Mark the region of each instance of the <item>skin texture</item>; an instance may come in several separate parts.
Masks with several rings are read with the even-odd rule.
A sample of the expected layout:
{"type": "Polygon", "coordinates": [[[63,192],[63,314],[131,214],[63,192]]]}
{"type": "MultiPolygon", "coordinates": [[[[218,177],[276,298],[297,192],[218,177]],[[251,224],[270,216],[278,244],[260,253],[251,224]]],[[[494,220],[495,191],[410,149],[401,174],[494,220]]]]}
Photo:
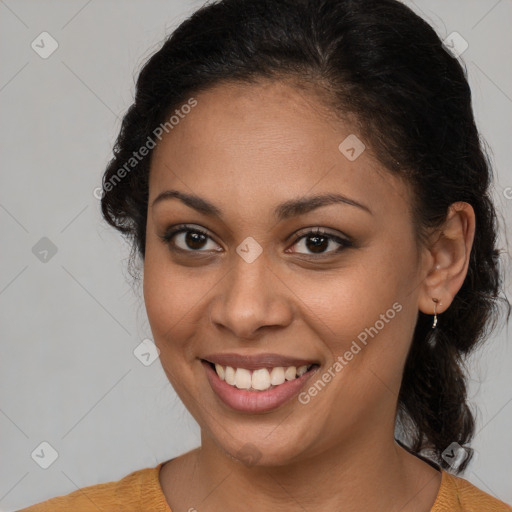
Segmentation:
{"type": "Polygon", "coordinates": [[[473,209],[466,203],[453,204],[445,224],[424,247],[418,244],[410,211],[414,200],[408,186],[381,166],[372,156],[371,145],[354,161],[350,161],[337,149],[340,143],[357,129],[334,118],[316,94],[283,82],[261,82],[257,84],[224,84],[196,95],[197,105],[156,147],[151,162],[144,283],[146,309],[163,368],[176,391],[201,428],[202,446],[165,464],[159,477],[172,512],[196,508],[199,512],[225,510],[290,510],[290,505],[310,511],[343,510],[430,511],[442,480],[438,471],[401,448],[394,440],[395,411],[403,368],[419,310],[433,315],[433,297],[438,298],[437,314],[447,309],[466,276],[475,223],[473,209]],[[233,352],[246,355],[268,352],[318,361],[317,380],[364,330],[374,324],[397,302],[402,308],[306,406],[293,399],[274,411],[246,415],[226,407],[212,391],[200,359],[208,353],[233,352]],[[274,207],[285,201],[333,192],[342,194],[372,210],[337,202],[279,222],[273,214],[274,207]],[[151,205],[160,192],[171,189],[200,196],[224,212],[222,219],[202,214],[174,198],[151,205]],[[318,255],[305,238],[294,243],[292,236],[319,227],[333,235],[352,239],[353,246],[343,247],[331,240],[318,255]],[[161,239],[167,228],[184,223],[208,232],[209,238],[201,245],[189,247],[180,233],[167,245],[161,239]],[[250,264],[235,251],[246,237],[253,237],[264,251],[250,264]],[[256,465],[248,465],[237,453],[247,442],[256,447],[259,458],[256,465]],[[170,251],[173,241],[183,252],[170,251]]]}

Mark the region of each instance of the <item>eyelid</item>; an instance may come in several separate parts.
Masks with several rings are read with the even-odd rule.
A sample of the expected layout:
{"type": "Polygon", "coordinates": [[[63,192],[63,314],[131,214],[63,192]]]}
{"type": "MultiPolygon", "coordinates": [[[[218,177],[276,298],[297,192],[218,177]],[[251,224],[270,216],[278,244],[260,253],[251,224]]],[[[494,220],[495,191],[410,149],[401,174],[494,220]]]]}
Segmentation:
{"type": "Polygon", "coordinates": [[[180,224],[175,226],[167,228],[163,235],[158,235],[162,242],[170,248],[168,249],[178,252],[194,254],[198,254],[210,252],[211,251],[197,250],[188,250],[178,247],[173,244],[173,240],[178,234],[190,232],[194,232],[199,233],[203,235],[214,242],[215,244],[219,245],[214,238],[206,229],[189,224],[180,224]]]}
{"type": "MultiPolygon", "coordinates": [[[[291,248],[304,238],[315,235],[325,237],[341,246],[338,249],[317,254],[313,254],[297,253],[305,256],[309,256],[316,259],[329,256],[339,253],[340,251],[349,247],[353,247],[353,242],[352,238],[344,234],[341,235],[333,233],[319,226],[312,226],[303,228],[286,239],[289,240],[292,238],[291,248]]],[[[196,255],[207,254],[212,251],[199,250],[187,250],[173,245],[172,241],[178,234],[190,232],[194,232],[199,233],[211,240],[216,244],[219,245],[206,229],[189,224],[181,224],[168,228],[163,235],[158,235],[162,242],[168,246],[170,250],[183,253],[188,253],[196,255]]]]}
{"type": "Polygon", "coordinates": [[[312,226],[303,228],[298,232],[293,234],[288,238],[292,238],[295,244],[298,240],[306,235],[314,234],[326,236],[336,239],[342,240],[344,243],[348,244],[353,243],[352,238],[347,235],[343,233],[338,231],[334,233],[323,228],[318,226],[312,226]]]}
{"type": "Polygon", "coordinates": [[[301,240],[311,236],[319,236],[324,237],[331,241],[333,241],[340,246],[338,249],[316,254],[295,253],[315,259],[326,258],[339,253],[346,249],[354,246],[354,244],[351,237],[343,234],[342,236],[330,232],[320,227],[311,227],[303,229],[299,232],[293,235],[293,238],[291,248],[301,240]]]}

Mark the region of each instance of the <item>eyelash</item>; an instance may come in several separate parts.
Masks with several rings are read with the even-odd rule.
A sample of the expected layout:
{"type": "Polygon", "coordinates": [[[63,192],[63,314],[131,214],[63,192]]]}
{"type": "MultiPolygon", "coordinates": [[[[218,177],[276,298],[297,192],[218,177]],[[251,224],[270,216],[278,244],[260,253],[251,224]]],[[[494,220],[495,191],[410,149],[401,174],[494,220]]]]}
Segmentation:
{"type": "MultiPolygon", "coordinates": [[[[294,235],[292,246],[297,244],[301,240],[313,236],[321,236],[337,243],[342,246],[335,250],[317,254],[318,255],[311,254],[307,255],[316,258],[322,258],[342,251],[346,248],[354,246],[351,240],[345,239],[324,231],[320,228],[316,228],[306,232],[302,232],[294,235]]],[[[172,239],[177,235],[184,232],[191,232],[200,234],[210,239],[212,239],[210,235],[204,230],[184,224],[182,224],[168,231],[163,235],[159,235],[163,243],[167,245],[171,251],[186,253],[197,253],[206,252],[208,251],[196,250],[186,250],[173,246],[172,239]]]]}

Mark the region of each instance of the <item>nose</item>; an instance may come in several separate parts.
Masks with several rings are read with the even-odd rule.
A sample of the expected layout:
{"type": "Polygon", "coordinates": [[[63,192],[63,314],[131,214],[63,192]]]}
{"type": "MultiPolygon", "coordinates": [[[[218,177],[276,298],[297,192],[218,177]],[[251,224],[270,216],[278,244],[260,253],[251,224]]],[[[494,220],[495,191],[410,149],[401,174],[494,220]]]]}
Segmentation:
{"type": "Polygon", "coordinates": [[[283,328],[291,323],[293,316],[293,294],[269,262],[263,253],[254,261],[249,263],[237,255],[234,256],[232,266],[216,288],[216,294],[210,305],[210,320],[215,328],[229,331],[236,339],[253,340],[262,334],[262,332],[272,328],[283,328]]]}

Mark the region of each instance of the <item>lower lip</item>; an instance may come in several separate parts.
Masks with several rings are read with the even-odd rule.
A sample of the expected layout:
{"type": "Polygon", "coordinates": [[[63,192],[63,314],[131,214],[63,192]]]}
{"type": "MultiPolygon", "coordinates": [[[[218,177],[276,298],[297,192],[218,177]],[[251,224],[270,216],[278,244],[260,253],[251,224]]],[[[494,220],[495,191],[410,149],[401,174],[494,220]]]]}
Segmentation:
{"type": "Polygon", "coordinates": [[[266,391],[253,391],[241,390],[228,384],[219,377],[215,370],[211,367],[209,363],[202,361],[209,382],[213,390],[222,401],[225,404],[233,409],[241,412],[256,413],[260,413],[274,410],[290,400],[298,394],[307,381],[318,369],[318,367],[291,381],[286,381],[282,384],[266,391]]]}

